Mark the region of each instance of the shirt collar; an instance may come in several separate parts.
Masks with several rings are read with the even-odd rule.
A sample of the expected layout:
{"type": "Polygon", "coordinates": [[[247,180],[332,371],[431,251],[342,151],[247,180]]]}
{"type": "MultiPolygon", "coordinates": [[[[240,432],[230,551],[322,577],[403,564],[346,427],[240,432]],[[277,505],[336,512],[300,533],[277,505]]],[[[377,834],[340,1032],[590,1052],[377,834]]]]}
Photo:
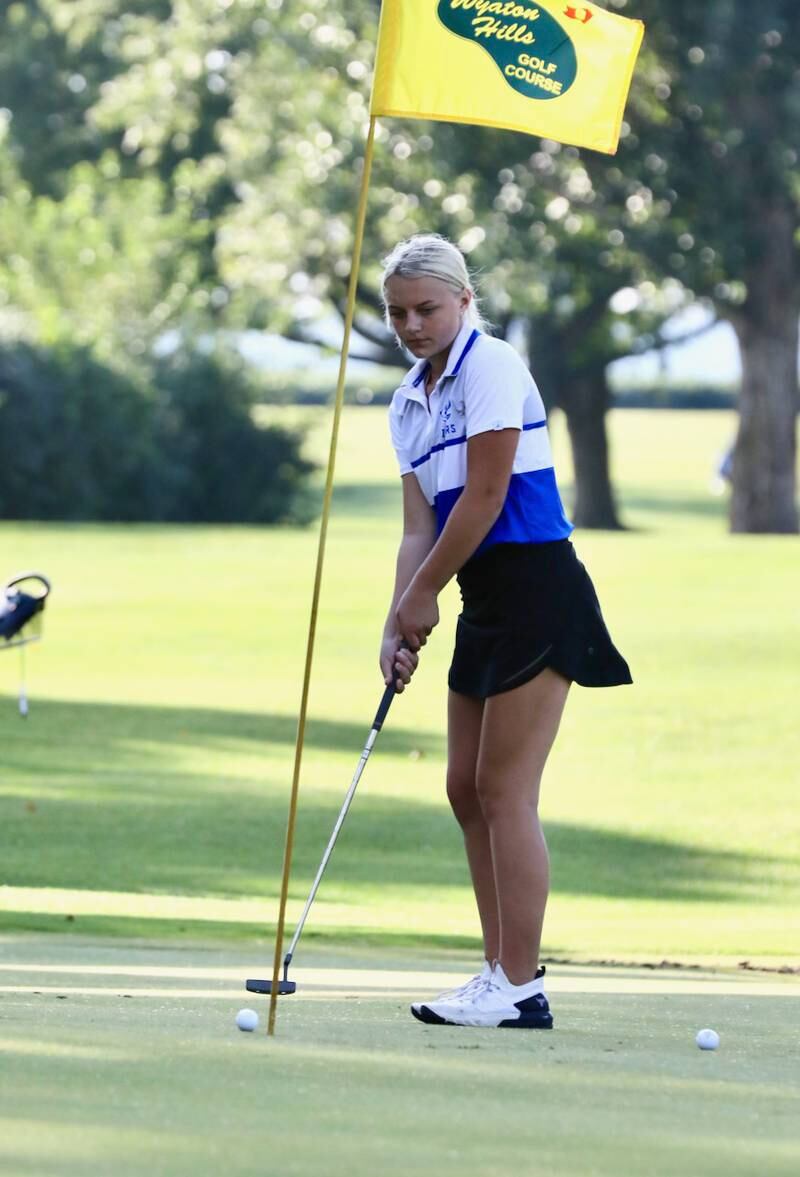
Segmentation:
{"type": "Polygon", "coordinates": [[[446,367],[442,378],[450,377],[457,374],[467,354],[480,334],[480,332],[466,321],[462,326],[451,347],[446,367]]]}
{"type": "MultiPolygon", "coordinates": [[[[467,354],[481,333],[466,321],[460,329],[451,346],[446,367],[441,379],[448,378],[457,375],[467,354]]],[[[427,403],[424,387],[424,379],[430,363],[423,359],[416,362],[406,374],[398,389],[409,399],[427,403]]]]}

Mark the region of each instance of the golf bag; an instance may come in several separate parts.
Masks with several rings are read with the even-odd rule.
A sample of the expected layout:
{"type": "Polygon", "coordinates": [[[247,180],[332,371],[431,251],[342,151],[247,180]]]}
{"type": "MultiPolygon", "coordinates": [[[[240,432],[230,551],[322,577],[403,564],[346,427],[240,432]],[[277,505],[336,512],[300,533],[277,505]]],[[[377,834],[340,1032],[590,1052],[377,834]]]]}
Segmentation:
{"type": "MultiPolygon", "coordinates": [[[[41,638],[44,606],[51,588],[50,583],[42,574],[30,572],[13,577],[0,591],[0,650],[24,646],[41,638]]],[[[22,650],[22,667],[19,700],[20,715],[27,716],[28,710],[24,671],[24,650],[22,650]]]]}

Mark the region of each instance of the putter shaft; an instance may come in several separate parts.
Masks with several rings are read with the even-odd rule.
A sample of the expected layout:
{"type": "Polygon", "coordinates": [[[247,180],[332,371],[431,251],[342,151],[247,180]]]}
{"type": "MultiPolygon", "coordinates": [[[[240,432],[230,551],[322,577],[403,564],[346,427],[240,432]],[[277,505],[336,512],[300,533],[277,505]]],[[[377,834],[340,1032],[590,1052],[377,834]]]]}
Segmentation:
{"type": "MultiPolygon", "coordinates": [[[[394,678],[385,690],[359,761],[303,910],[294,932],[289,948],[284,957],[284,975],[278,986],[278,993],[282,995],[295,992],[296,984],[287,980],[288,968],[304,928],[306,920],[350,807],[360,779],[375,742],[397,691],[394,678]]],[[[272,981],[251,979],[246,982],[247,991],[268,994],[272,992],[272,981]]]]}

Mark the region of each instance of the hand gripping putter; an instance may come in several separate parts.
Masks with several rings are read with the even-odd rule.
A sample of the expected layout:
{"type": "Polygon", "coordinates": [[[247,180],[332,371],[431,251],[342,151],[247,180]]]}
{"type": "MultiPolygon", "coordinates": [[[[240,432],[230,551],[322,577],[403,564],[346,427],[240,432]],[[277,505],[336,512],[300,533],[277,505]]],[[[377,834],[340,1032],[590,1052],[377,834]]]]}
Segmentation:
{"type": "MultiPolygon", "coordinates": [[[[395,677],[386,688],[376,714],[367,740],[340,812],[288,950],[283,961],[283,977],[278,983],[278,995],[287,995],[296,992],[296,982],[287,980],[288,969],[305,924],[308,914],[316,895],[323,875],[331,856],[365,766],[396,692],[395,677]]],[[[265,979],[247,979],[246,984],[247,991],[260,994],[272,994],[272,981],[265,979]]]]}

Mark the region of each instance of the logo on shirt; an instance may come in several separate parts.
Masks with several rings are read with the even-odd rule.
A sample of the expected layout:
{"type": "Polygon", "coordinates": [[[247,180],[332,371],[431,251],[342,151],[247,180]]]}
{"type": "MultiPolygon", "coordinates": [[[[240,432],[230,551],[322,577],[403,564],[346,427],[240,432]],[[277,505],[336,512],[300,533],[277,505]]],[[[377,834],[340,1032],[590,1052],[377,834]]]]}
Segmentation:
{"type": "Polygon", "coordinates": [[[441,439],[444,440],[457,434],[458,428],[452,419],[453,413],[453,408],[452,401],[448,399],[441,409],[439,414],[441,422],[441,439]]]}

